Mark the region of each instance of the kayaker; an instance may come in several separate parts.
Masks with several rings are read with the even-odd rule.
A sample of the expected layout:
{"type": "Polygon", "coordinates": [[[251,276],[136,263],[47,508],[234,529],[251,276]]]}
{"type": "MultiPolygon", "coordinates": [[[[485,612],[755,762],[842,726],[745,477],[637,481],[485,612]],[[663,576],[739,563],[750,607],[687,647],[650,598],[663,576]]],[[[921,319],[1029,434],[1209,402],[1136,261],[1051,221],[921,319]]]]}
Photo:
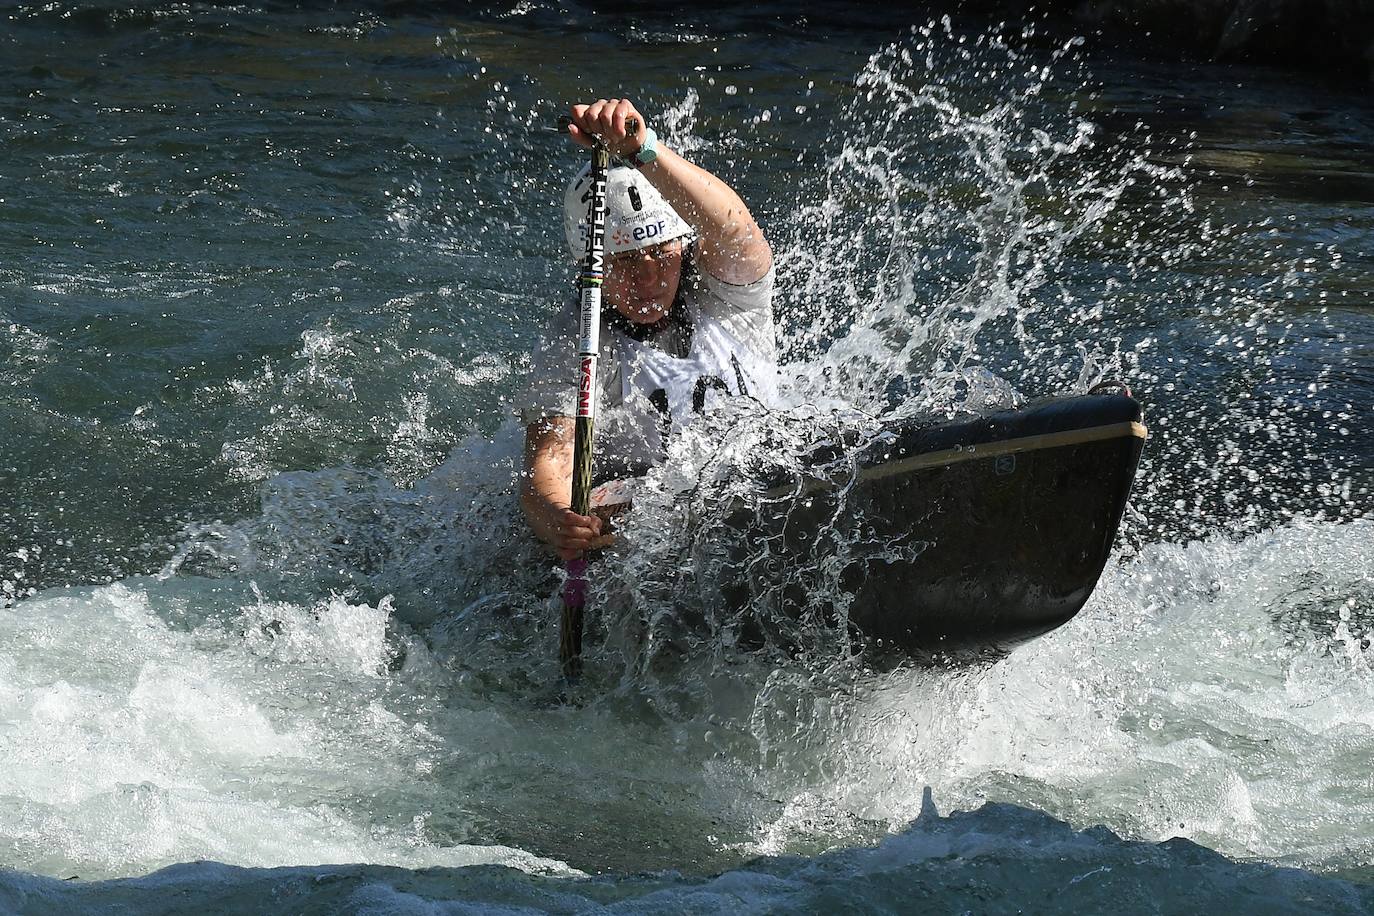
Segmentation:
{"type": "MultiPolygon", "coordinates": [[[[595,449],[598,478],[638,476],[663,459],[667,431],[688,422],[719,394],[748,395],[770,404],[776,395],[776,348],[771,304],[774,281],[772,250],[740,196],[719,178],[683,158],[658,140],[651,126],[628,99],[603,99],[572,106],[568,133],[574,142],[590,148],[593,135],[604,138],[615,161],[608,174],[605,234],[606,252],[595,449]]],[[[572,296],[535,354],[532,380],[520,407],[526,430],[525,472],[520,500],[532,530],[565,560],[614,540],[600,516],[580,516],[570,509],[578,304],[572,296]]],[[[584,256],[589,174],[585,167],[568,186],[564,203],[564,227],[571,257],[576,261],[584,256]]]]}

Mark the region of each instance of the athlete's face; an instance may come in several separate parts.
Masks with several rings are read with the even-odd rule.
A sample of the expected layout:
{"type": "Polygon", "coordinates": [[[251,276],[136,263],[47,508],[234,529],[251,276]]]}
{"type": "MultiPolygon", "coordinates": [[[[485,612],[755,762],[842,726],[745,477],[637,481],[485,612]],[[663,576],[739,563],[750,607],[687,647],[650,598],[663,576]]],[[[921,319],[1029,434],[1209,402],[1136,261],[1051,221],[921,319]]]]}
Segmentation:
{"type": "Polygon", "coordinates": [[[669,311],[676,295],[681,274],[683,247],[681,239],[675,239],[660,244],[612,255],[607,260],[603,291],[606,299],[625,317],[637,323],[653,323],[664,317],[669,311]]]}

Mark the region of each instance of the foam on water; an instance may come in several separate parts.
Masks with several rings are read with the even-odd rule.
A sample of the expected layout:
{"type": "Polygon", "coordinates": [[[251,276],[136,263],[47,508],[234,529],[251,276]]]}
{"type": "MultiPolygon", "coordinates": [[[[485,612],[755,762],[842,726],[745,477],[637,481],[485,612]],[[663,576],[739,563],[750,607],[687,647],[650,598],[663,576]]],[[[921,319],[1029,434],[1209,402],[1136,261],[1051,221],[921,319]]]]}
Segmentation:
{"type": "MultiPolygon", "coordinates": [[[[706,900],[705,909],[819,903],[821,891],[882,877],[896,894],[933,882],[947,894],[974,873],[1008,901],[1032,890],[1011,875],[1035,869],[1043,893],[1105,895],[1131,886],[1168,899],[1183,872],[1205,898],[1242,885],[1282,900],[1320,899],[1358,912],[1361,891],[1295,873],[1252,871],[1190,846],[1133,846],[1183,836],[1235,858],[1344,871],[1371,857],[1366,762],[1374,748],[1374,581],[1357,561],[1374,547],[1374,526],[1316,524],[1250,538],[1156,547],[1110,571],[1080,618],[988,670],[904,671],[855,679],[846,692],[816,695],[799,672],[776,672],[748,721],[756,748],[694,728],[668,737],[661,721],[615,703],[558,711],[496,701],[390,619],[390,610],[335,599],[310,608],[265,601],[241,587],[189,577],[38,595],[5,614],[0,745],[10,762],[0,786],[0,825],[14,865],[27,871],[87,878],[136,874],[199,857],[245,866],[367,861],[410,868],[493,863],[541,874],[569,874],[567,865],[493,841],[478,812],[511,818],[498,832],[512,837],[541,815],[550,830],[576,832],[589,848],[627,836],[628,824],[650,816],[713,829],[734,859],[818,851],[897,834],[874,849],[756,864],[706,885],[669,877],[658,887],[625,878],[615,897],[659,894],[645,908],[706,900]],[[544,785],[526,797],[513,786],[547,766],[623,795],[631,810],[575,788],[564,811],[539,811],[544,785]],[[921,814],[927,788],[943,809],[977,809],[988,801],[1018,805],[941,818],[921,814]],[[695,759],[702,776],[681,782],[695,759]],[[594,804],[610,823],[587,820],[594,804]]],[[[270,887],[290,889],[323,872],[223,873],[201,869],[148,878],[145,891],[170,881],[215,894],[226,879],[246,901],[270,887]]],[[[498,882],[515,897],[554,893],[595,900],[608,889],[534,884],[513,875],[498,882]]],[[[415,886],[395,874],[351,868],[335,873],[346,888],[415,886]]],[[[485,897],[456,872],[435,880],[426,893],[485,897]]],[[[635,871],[636,852],[624,849],[621,868],[635,871]]],[[[547,843],[531,828],[524,843],[547,843]]]]}
{"type": "MultiPolygon", "coordinates": [[[[858,675],[841,692],[817,672],[734,668],[734,688],[753,712],[733,724],[724,706],[702,722],[672,726],[621,699],[558,712],[497,700],[441,647],[437,656],[392,618],[391,608],[333,599],[312,607],[265,601],[240,586],[186,577],[42,594],[5,614],[3,688],[3,828],[19,867],[43,873],[132,874],[195,857],[248,865],[348,861],[422,865],[492,861],[546,870],[559,865],[490,843],[493,834],[515,835],[546,799],[510,789],[532,763],[633,793],[631,786],[680,783],[689,759],[705,769],[672,792],[605,815],[614,824],[622,814],[698,822],[703,810],[720,809],[715,828],[736,856],[820,849],[900,830],[920,813],[922,790],[931,788],[942,807],[974,808],[988,800],[1030,805],[1082,827],[1103,822],[1124,836],[1151,841],[1184,836],[1235,857],[1339,869],[1370,858],[1365,762],[1374,750],[1374,582],[1359,561],[1374,547],[1374,525],[1303,525],[1245,540],[1154,547],[1108,572],[1089,606],[1077,620],[988,669],[858,675]],[[481,849],[433,842],[427,820],[442,809],[443,835],[482,838],[481,849]],[[514,821],[494,830],[463,812],[500,812],[514,821]],[[580,747],[575,763],[542,757],[558,748],[580,747]],[[677,756],[659,757],[651,748],[675,746],[677,756]]],[[[542,812],[550,827],[591,835],[579,789],[567,817],[542,812]]]]}
{"type": "Polygon", "coordinates": [[[1374,525],[1300,525],[1238,543],[1219,538],[1186,546],[1153,545],[1129,563],[1110,566],[1088,607],[1070,625],[1031,644],[987,671],[902,673],[879,679],[854,699],[829,738],[778,759],[799,775],[816,774],[817,787],[776,826],[784,836],[803,820],[848,815],[904,824],[917,813],[920,788],[930,786],[945,804],[971,808],[986,799],[1015,799],[1076,823],[1104,823],[1129,836],[1158,840],[1183,836],[1233,856],[1331,868],[1369,859],[1374,847],[1366,829],[1374,815],[1364,762],[1374,750],[1374,648],[1374,581],[1360,560],[1374,548],[1374,525]]]}
{"type": "Polygon", "coordinates": [[[407,638],[388,638],[389,606],[370,607],[333,599],[312,608],[262,601],[238,586],[185,579],[170,583],[132,581],[99,589],[64,591],[31,599],[0,619],[8,651],[1,675],[5,725],[0,743],[10,764],[0,780],[11,866],[49,874],[74,872],[86,877],[143,872],[163,864],[206,857],[248,866],[359,860],[411,866],[499,863],[539,870],[567,871],[558,863],[496,846],[436,845],[425,838],[423,815],[358,819],[346,800],[386,797],[393,786],[433,766],[434,737],[392,709],[409,709],[394,692],[396,677],[422,684],[429,661],[422,646],[407,638]]]}

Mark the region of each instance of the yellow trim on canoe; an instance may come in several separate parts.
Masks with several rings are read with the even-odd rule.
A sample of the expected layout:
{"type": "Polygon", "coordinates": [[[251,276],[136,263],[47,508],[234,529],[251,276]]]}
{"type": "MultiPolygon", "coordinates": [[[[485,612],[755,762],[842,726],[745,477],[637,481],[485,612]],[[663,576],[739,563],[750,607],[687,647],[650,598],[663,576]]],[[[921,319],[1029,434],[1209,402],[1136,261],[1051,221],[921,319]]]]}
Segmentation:
{"type": "MultiPolygon", "coordinates": [[[[1098,426],[1016,438],[919,454],[864,468],[857,474],[860,480],[875,480],[928,467],[942,466],[1022,452],[1067,446],[1127,437],[1147,438],[1147,429],[1142,422],[1132,420],[1098,426]]],[[[773,488],[764,494],[765,499],[776,498],[796,490],[793,486],[773,488]]],[[[823,481],[813,478],[802,490],[810,493],[823,481]]]]}
{"type": "Polygon", "coordinates": [[[945,465],[1027,451],[1059,447],[1133,436],[1143,439],[1147,438],[1147,428],[1138,421],[1124,421],[1118,423],[998,441],[925,453],[873,466],[860,471],[860,479],[879,479],[896,474],[931,466],[945,465]]]}

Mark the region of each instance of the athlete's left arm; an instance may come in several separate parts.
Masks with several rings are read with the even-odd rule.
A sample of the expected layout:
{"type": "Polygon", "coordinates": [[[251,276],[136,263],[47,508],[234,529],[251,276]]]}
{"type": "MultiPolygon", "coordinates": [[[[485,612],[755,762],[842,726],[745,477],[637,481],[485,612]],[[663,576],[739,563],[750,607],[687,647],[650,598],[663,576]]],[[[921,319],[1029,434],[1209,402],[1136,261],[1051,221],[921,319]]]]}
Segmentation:
{"type": "MultiPolygon", "coordinates": [[[[657,147],[658,158],[640,169],[646,178],[698,233],[697,265],[721,281],[736,285],[750,284],[762,278],[772,266],[772,253],[763,233],[739,195],[722,180],[660,143],[657,147]]],[[[589,132],[604,136],[612,153],[625,159],[639,150],[646,136],[645,120],[627,99],[602,100],[590,105],[573,105],[569,132],[577,142],[590,146],[589,132]],[[624,129],[629,118],[637,119],[637,130],[631,134],[624,129]]]]}

